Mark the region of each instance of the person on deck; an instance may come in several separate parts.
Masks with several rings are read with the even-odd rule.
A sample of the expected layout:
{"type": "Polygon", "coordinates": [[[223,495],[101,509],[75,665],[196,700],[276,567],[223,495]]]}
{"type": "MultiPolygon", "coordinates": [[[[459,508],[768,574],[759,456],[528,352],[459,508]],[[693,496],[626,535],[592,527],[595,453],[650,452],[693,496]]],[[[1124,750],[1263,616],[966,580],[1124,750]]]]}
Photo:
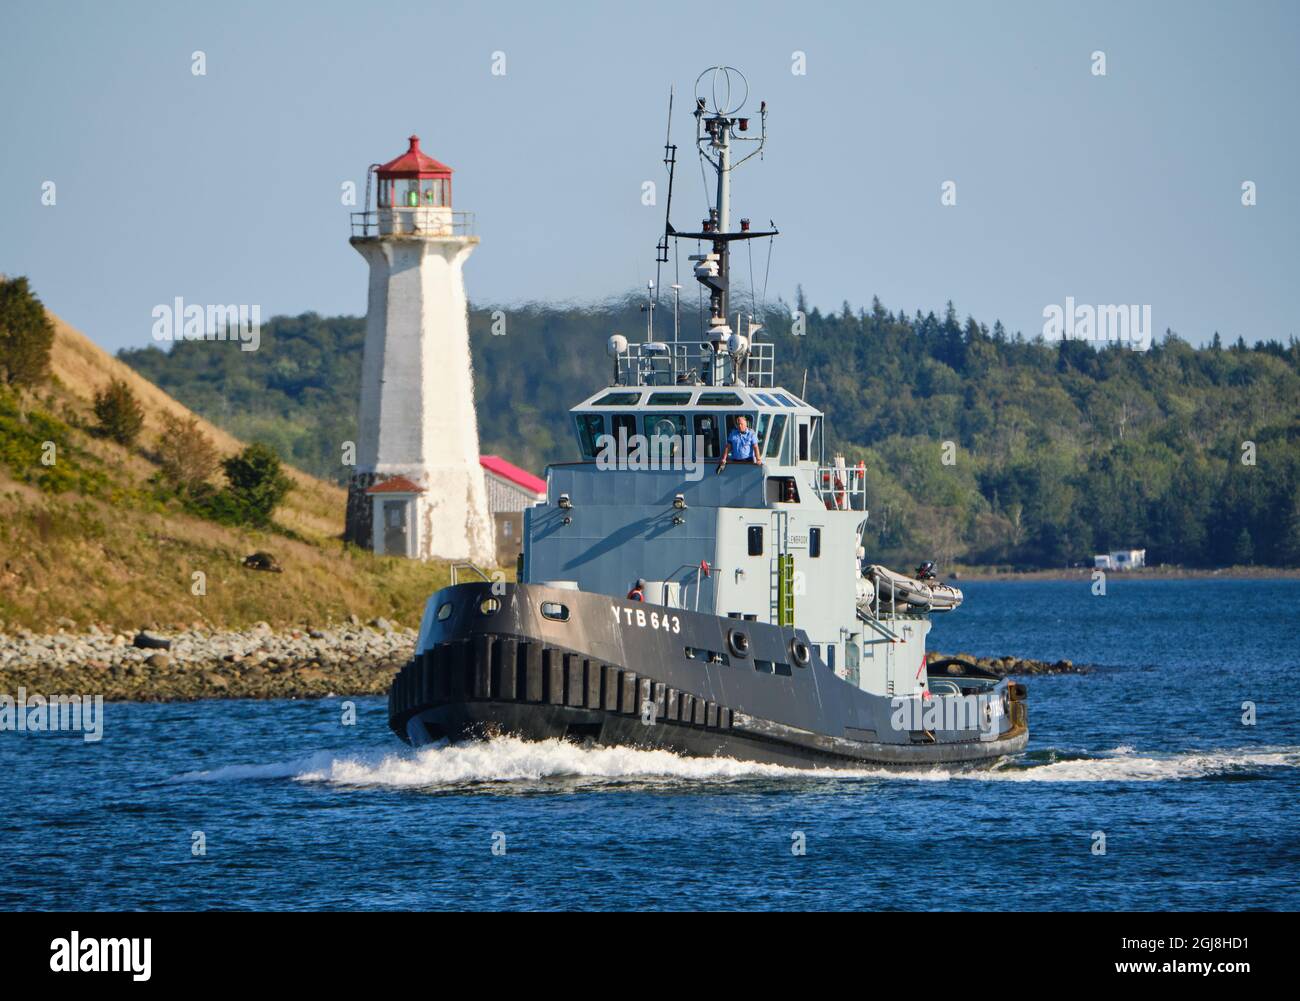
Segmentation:
{"type": "Polygon", "coordinates": [[[727,447],[715,472],[720,474],[729,460],[733,459],[739,462],[751,462],[757,464],[763,461],[756,434],[748,425],[747,416],[741,415],[736,418],[736,424],[727,437],[727,447]]]}
{"type": "Polygon", "coordinates": [[[644,579],[638,578],[635,583],[634,587],[630,590],[627,596],[627,600],[645,601],[644,592],[646,583],[644,579]]]}

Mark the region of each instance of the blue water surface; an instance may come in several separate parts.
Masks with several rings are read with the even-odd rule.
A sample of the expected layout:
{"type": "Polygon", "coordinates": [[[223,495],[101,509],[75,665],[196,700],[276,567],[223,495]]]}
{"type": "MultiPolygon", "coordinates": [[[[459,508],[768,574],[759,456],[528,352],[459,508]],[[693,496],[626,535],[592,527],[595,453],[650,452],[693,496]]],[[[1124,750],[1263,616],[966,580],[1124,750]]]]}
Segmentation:
{"type": "Polygon", "coordinates": [[[8,788],[0,824],[0,909],[330,909],[565,908],[600,909],[1295,909],[1300,902],[1300,719],[1294,693],[1300,581],[1112,579],[1104,596],[1093,596],[1088,582],[970,582],[962,609],[935,622],[933,649],[1101,664],[1090,674],[1029,679],[1031,740],[1028,753],[994,770],[976,773],[805,772],[648,752],[505,741],[413,752],[387,730],[384,699],[356,699],[357,723],[343,726],[345,699],[108,705],[100,743],[69,734],[0,733],[0,769],[8,788]],[[1245,702],[1256,705],[1256,725],[1242,724],[1245,702]],[[193,853],[199,831],[206,854],[193,853]]]}

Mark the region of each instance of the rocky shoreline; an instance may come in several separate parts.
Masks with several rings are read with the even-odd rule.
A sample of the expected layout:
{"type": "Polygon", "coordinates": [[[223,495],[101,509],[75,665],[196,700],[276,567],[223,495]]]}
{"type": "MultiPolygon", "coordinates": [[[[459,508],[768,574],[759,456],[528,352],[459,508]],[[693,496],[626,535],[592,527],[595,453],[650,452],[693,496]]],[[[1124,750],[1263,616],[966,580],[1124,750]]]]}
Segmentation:
{"type": "Polygon", "coordinates": [[[363,627],[354,617],[350,622],[318,629],[306,628],[275,631],[265,622],[241,631],[207,629],[199,624],[178,631],[146,630],[124,632],[93,624],[87,632],[42,634],[23,631],[8,636],[0,631],[0,693],[14,694],[21,685],[30,694],[100,694],[108,701],[179,701],[212,698],[313,698],[331,695],[378,695],[386,693],[393,674],[411,658],[416,632],[376,618],[363,627]]]}
{"type": "MultiPolygon", "coordinates": [[[[91,625],[85,633],[61,629],[48,635],[22,630],[8,636],[0,630],[0,693],[15,696],[20,687],[30,694],[101,694],[106,701],[181,701],[214,698],[316,698],[331,695],[385,695],[393,674],[411,658],[416,632],[376,618],[364,626],[354,617],[348,622],[319,629],[305,628],[275,631],[266,622],[242,631],[209,629],[199,624],[173,631],[157,630],[120,631],[106,625],[91,625]]],[[[954,655],[997,673],[1018,676],[1087,672],[1069,661],[1045,662],[1013,657],[985,658],[963,653],[954,655]]],[[[950,656],[932,652],[927,657],[932,662],[950,656]]]]}

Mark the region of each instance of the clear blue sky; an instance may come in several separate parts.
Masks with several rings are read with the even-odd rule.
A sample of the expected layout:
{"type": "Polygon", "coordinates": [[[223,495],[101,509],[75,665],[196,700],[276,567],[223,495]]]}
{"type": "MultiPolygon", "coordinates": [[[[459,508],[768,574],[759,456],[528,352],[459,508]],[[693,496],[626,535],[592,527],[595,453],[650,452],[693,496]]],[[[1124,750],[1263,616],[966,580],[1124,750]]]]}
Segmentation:
{"type": "MultiPolygon", "coordinates": [[[[339,185],[400,152],[414,130],[428,152],[455,167],[455,207],[476,212],[482,244],[466,268],[473,301],[586,300],[638,289],[651,276],[662,209],[641,206],[641,182],[660,178],[667,88],[676,82],[684,111],[697,73],[718,61],[741,67],[771,111],[769,155],[736,173],[735,212],[782,228],[772,260],[769,296],[791,298],[798,282],[823,310],[880,297],[889,308],[939,310],[951,298],[961,314],[1037,334],[1047,303],[1152,304],[1154,326],[1202,343],[1214,330],[1251,340],[1300,334],[1293,302],[1300,252],[1297,117],[1300,73],[1300,4],[1260,2],[698,3],[8,3],[0,23],[0,273],[26,274],[49,306],[108,348],[150,343],[152,306],[173,301],[261,304],[264,313],[363,313],[366,267],[351,247],[339,185]],[[1258,184],[1258,206],[1241,206],[1242,181],[1258,184]],[[940,185],[957,182],[957,206],[940,206],[940,185]],[[207,76],[191,75],[192,51],[206,53],[207,76]],[[41,184],[57,183],[57,206],[41,205],[41,184]],[[1106,77],[1091,74],[1092,51],[1106,52],[1106,77]],[[806,52],[807,75],[791,74],[794,51],[806,52]],[[491,74],[493,52],[506,53],[506,75],[491,74]]],[[[684,112],[675,120],[683,157],[677,226],[696,225],[705,201],[684,112]]]]}

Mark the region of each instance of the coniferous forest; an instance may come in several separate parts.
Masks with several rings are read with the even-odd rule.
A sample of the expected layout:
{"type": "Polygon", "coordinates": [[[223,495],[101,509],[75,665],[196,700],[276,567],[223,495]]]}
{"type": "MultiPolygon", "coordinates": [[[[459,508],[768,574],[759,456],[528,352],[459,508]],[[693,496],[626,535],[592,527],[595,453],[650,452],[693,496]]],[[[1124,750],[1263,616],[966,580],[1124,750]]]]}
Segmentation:
{"type": "MultiPolygon", "coordinates": [[[[1198,350],[1168,330],[1145,352],[1078,341],[1044,342],[959,316],[950,303],[942,315],[892,313],[879,304],[831,313],[808,307],[768,309],[765,335],[776,343],[777,381],[828,413],[827,447],[868,468],[869,535],[879,558],[929,556],[945,564],[1059,567],[1091,561],[1091,554],[1118,548],[1146,548],[1148,564],[1300,566],[1300,342],[1220,340],[1198,350]],[[796,309],[806,316],[801,337],[791,333],[796,309]]],[[[187,405],[242,439],[270,443],[289,462],[320,476],[344,482],[343,442],[355,441],[364,319],[306,314],[263,324],[260,351],[243,352],[235,342],[192,341],[120,352],[123,360],[187,405]]],[[[541,474],[546,463],[575,457],[567,410],[611,379],[605,341],[614,331],[638,338],[646,323],[638,301],[625,299],[594,306],[501,306],[470,310],[481,447],[541,474]]],[[[662,308],[656,320],[659,337],[671,336],[671,316],[662,308]]]]}

